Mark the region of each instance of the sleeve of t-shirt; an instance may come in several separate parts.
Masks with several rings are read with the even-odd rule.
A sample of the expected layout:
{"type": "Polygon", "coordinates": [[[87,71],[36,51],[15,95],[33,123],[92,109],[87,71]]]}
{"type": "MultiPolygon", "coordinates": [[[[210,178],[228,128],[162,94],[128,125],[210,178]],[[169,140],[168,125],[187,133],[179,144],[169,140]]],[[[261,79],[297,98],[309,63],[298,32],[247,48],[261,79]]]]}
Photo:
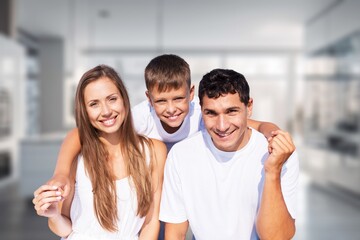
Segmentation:
{"type": "Polygon", "coordinates": [[[146,135],[147,131],[148,124],[147,123],[147,117],[150,113],[150,108],[147,101],[144,101],[140,103],[131,108],[132,113],[133,123],[135,130],[137,133],[146,135]]]}
{"type": "Polygon", "coordinates": [[[164,178],[160,209],[160,220],[164,222],[173,223],[181,223],[186,221],[187,219],[182,191],[181,182],[175,160],[171,150],[165,164],[164,178]]]}
{"type": "Polygon", "coordinates": [[[281,181],[281,186],[284,199],[288,210],[293,219],[296,219],[297,215],[297,205],[299,177],[299,164],[298,153],[295,151],[288,159],[283,167],[281,181]]]}

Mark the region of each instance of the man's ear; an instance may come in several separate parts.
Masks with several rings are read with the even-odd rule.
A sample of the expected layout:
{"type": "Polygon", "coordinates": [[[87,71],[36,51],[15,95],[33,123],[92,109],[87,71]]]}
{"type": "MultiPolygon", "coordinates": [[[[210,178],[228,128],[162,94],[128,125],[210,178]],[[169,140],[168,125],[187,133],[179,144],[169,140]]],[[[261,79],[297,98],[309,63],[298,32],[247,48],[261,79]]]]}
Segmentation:
{"type": "Polygon", "coordinates": [[[253,104],[253,99],[251,98],[250,97],[247,107],[248,116],[246,117],[250,118],[252,114],[253,104]]]}
{"type": "Polygon", "coordinates": [[[146,98],[147,97],[148,101],[152,107],[153,105],[151,99],[150,94],[148,90],[145,91],[146,98]]]}
{"type": "Polygon", "coordinates": [[[193,85],[191,85],[190,89],[190,93],[189,100],[192,101],[194,97],[195,91],[195,86],[193,85]]]}

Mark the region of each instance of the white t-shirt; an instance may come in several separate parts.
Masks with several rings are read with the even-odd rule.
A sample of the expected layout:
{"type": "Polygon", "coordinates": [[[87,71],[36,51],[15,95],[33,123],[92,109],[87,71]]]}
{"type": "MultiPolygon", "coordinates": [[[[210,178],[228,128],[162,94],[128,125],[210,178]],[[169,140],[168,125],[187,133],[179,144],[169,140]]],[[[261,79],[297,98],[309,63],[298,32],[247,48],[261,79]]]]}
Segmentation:
{"type": "Polygon", "coordinates": [[[114,232],[110,232],[103,229],[96,218],[94,210],[93,201],[92,184],[85,172],[83,157],[79,155],[76,174],[76,178],[74,198],[72,202],[70,214],[71,218],[73,231],[66,240],[99,240],[104,239],[108,240],[112,239],[123,240],[137,240],[139,232],[146,218],[137,216],[137,199],[136,190],[132,183],[131,178],[127,177],[116,181],[116,182],[118,217],[119,218],[117,226],[120,231],[114,232]]]}
{"type": "Polygon", "coordinates": [[[140,134],[142,134],[150,138],[153,138],[162,141],[166,144],[168,151],[176,143],[190,136],[203,128],[201,113],[201,109],[198,98],[196,96],[190,104],[189,112],[181,126],[176,132],[171,134],[166,132],[162,126],[160,120],[155,111],[148,101],[146,100],[140,103],[132,108],[132,113],[135,130],[140,134]]]}
{"type": "MultiPolygon", "coordinates": [[[[164,180],[160,212],[160,221],[172,223],[181,223],[188,220],[196,240],[221,240],[258,239],[255,227],[255,219],[259,207],[264,180],[263,162],[267,159],[268,153],[267,147],[268,143],[262,134],[253,129],[248,144],[240,150],[235,152],[224,152],[216,149],[208,133],[204,130],[197,133],[191,137],[175,144],[169,152],[165,167],[164,180]]],[[[296,198],[299,170],[299,164],[296,152],[285,163],[282,170],[281,183],[283,195],[288,209],[292,217],[296,219],[296,198]]]]}

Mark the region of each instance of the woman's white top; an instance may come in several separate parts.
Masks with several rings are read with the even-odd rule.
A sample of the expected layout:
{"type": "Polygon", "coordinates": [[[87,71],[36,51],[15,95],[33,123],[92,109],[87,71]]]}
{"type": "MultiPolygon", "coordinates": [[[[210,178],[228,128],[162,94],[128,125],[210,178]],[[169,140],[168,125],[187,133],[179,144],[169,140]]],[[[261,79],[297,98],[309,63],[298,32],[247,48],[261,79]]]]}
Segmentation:
{"type": "Polygon", "coordinates": [[[79,155],[76,176],[75,191],[70,213],[72,224],[73,232],[69,235],[68,240],[103,240],[107,239],[128,240],[134,240],[138,239],[139,232],[146,218],[137,216],[137,198],[135,186],[132,182],[130,176],[116,181],[117,201],[118,217],[117,232],[110,232],[102,228],[97,219],[94,212],[92,185],[90,180],[85,171],[83,157],[79,155]]]}

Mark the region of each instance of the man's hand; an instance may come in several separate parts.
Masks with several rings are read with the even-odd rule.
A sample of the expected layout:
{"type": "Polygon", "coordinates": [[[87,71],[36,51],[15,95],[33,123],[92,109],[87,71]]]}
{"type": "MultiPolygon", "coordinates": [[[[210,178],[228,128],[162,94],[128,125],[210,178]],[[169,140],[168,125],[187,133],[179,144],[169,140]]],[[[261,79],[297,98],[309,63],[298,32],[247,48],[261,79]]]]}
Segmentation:
{"type": "Polygon", "coordinates": [[[289,133],[281,130],[277,130],[272,132],[272,136],[268,139],[269,145],[269,147],[268,145],[270,155],[269,156],[265,163],[265,170],[269,172],[277,173],[281,173],[282,166],[295,150],[295,146],[289,133]]]}

